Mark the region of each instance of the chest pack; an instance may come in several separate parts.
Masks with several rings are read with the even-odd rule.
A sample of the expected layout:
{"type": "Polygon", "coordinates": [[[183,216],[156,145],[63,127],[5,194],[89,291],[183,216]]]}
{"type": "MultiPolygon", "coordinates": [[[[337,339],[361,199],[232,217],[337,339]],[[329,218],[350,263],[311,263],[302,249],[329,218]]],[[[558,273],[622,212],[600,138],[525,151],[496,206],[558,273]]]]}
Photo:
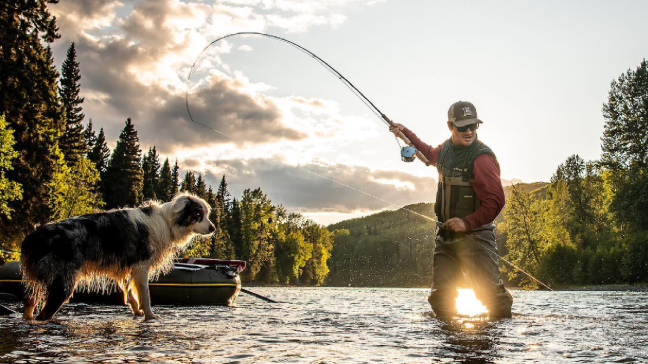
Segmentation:
{"type": "Polygon", "coordinates": [[[471,178],[473,174],[473,164],[476,157],[482,154],[488,154],[496,158],[491,149],[479,140],[475,140],[470,146],[466,147],[453,145],[449,138],[443,145],[437,161],[437,167],[439,174],[439,179],[435,207],[435,212],[439,221],[444,222],[454,217],[463,218],[475,212],[481,206],[481,202],[477,197],[471,182],[471,178]]]}

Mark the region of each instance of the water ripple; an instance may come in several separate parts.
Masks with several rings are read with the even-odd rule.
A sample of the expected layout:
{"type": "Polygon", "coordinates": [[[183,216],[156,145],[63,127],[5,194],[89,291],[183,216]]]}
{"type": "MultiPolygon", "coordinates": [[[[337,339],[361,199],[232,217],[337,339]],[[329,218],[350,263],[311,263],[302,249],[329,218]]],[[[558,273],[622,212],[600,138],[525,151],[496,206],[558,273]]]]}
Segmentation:
{"type": "MultiPolygon", "coordinates": [[[[293,288],[255,288],[258,293],[281,300],[280,304],[269,304],[248,296],[240,296],[236,307],[155,307],[162,319],[151,323],[132,318],[125,307],[75,304],[65,306],[56,321],[48,323],[26,323],[17,317],[0,317],[0,363],[35,363],[48,362],[71,363],[103,362],[108,363],[363,363],[428,363],[432,362],[507,363],[586,362],[590,363],[631,362],[647,362],[648,328],[648,292],[536,292],[514,291],[514,315],[512,319],[490,321],[478,318],[443,321],[431,317],[425,290],[411,289],[293,288]]],[[[6,303],[11,309],[19,310],[18,303],[6,303]]]]}

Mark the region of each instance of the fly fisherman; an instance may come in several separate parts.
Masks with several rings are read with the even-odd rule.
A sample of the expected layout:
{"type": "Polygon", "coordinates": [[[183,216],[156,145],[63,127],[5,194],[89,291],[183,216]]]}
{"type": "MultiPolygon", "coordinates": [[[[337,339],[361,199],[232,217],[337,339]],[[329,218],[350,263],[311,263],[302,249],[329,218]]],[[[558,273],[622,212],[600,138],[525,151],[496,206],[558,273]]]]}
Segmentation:
{"type": "Polygon", "coordinates": [[[478,119],[476,110],[472,102],[458,101],[449,108],[447,125],[452,136],[442,144],[434,148],[423,142],[411,131],[400,124],[394,123],[390,130],[398,136],[400,131],[411,141],[412,145],[426,157],[431,164],[436,166],[439,172],[439,180],[435,206],[435,210],[440,227],[437,231],[434,259],[434,272],[432,288],[428,300],[437,316],[447,317],[456,315],[455,301],[457,296],[457,285],[464,269],[469,273],[476,296],[488,309],[490,318],[500,318],[511,317],[512,296],[505,288],[500,277],[493,221],[505,205],[505,198],[500,179],[500,168],[493,151],[478,139],[476,131],[482,121],[478,119]]]}

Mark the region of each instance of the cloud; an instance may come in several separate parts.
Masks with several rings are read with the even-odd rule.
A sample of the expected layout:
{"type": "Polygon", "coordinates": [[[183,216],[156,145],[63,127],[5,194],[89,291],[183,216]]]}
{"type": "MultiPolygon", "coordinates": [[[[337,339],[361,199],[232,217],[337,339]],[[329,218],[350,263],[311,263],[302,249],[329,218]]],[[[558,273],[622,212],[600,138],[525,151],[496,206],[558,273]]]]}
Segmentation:
{"type": "Polygon", "coordinates": [[[80,35],[87,31],[105,28],[113,24],[116,19],[116,9],[123,5],[121,1],[93,0],[65,0],[56,5],[50,7],[52,13],[57,19],[57,24],[64,38],[70,40],[77,40],[80,35]]]}
{"type": "MultiPolygon", "coordinates": [[[[342,114],[337,103],[329,100],[296,95],[281,97],[267,95],[273,86],[249,81],[245,75],[230,69],[219,56],[237,49],[226,40],[208,49],[198,63],[190,87],[189,102],[194,120],[233,137],[235,141],[189,121],[185,103],[185,84],[192,62],[208,42],[227,34],[242,31],[268,32],[275,28],[289,33],[306,31],[315,26],[335,28],[347,20],[339,10],[351,3],[367,4],[362,0],[326,0],[318,1],[256,0],[219,1],[140,0],[132,1],[66,0],[50,7],[58,22],[63,38],[54,44],[54,53],[60,64],[71,41],[75,41],[81,70],[81,96],[85,96],[84,111],[98,129],[102,126],[112,147],[126,118],[131,117],[139,133],[142,150],[154,145],[160,154],[179,157],[182,168],[201,171],[212,186],[216,186],[225,173],[231,185],[241,189],[259,186],[277,203],[282,203],[294,211],[354,213],[395,207],[381,199],[400,205],[433,199],[435,184],[428,179],[396,171],[371,170],[358,166],[357,160],[332,153],[337,147],[378,136],[375,122],[364,116],[342,114]],[[366,192],[361,193],[316,175],[322,175],[366,192]],[[339,158],[331,162],[320,157],[328,153],[339,158]]],[[[237,50],[247,52],[253,49],[248,45],[241,45],[237,50]]]]}
{"type": "Polygon", "coordinates": [[[299,166],[288,165],[279,160],[258,158],[244,161],[239,159],[231,160],[205,160],[205,180],[215,186],[220,182],[222,175],[226,175],[230,188],[238,197],[242,192],[240,188],[254,188],[259,187],[277,204],[281,204],[293,211],[354,213],[360,210],[379,210],[387,208],[394,209],[413,203],[434,201],[436,190],[436,183],[434,179],[391,170],[372,170],[365,167],[337,164],[310,163],[299,166]]]}

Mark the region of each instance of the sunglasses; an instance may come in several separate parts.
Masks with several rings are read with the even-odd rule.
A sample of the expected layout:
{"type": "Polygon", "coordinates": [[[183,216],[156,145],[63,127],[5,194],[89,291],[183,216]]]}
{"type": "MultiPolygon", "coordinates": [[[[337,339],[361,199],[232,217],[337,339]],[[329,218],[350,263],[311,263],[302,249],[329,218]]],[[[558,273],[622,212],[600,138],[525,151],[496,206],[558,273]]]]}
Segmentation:
{"type": "Polygon", "coordinates": [[[479,123],[471,124],[459,127],[454,123],[451,124],[455,127],[456,127],[457,131],[462,132],[466,132],[469,128],[471,131],[475,131],[479,127],[479,123]]]}

